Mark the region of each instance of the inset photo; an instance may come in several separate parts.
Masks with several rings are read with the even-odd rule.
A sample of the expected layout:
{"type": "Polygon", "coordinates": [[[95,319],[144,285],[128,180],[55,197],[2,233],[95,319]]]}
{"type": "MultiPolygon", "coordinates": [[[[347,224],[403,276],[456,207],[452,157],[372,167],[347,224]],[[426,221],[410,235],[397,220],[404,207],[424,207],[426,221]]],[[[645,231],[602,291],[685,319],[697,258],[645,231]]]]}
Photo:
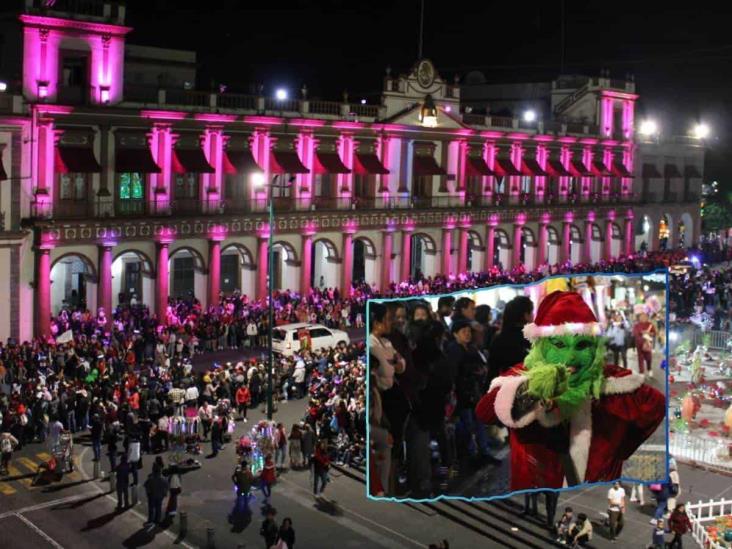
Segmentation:
{"type": "Polygon", "coordinates": [[[521,492],[555,491],[598,483],[663,483],[668,478],[667,361],[667,271],[644,274],[587,274],[551,277],[528,285],[506,285],[439,296],[431,295],[389,300],[370,300],[367,305],[368,381],[368,497],[402,501],[421,501],[445,498],[486,499],[505,497],[521,492]]]}

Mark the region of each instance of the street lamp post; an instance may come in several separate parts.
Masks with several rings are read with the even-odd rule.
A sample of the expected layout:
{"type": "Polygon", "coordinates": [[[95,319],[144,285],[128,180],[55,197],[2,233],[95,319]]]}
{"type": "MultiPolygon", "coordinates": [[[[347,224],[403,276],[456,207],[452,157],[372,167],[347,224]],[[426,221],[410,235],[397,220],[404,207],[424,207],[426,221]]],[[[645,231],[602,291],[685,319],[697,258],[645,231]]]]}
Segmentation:
{"type": "MultiPolygon", "coordinates": [[[[274,358],[272,341],[274,324],[274,306],[273,302],[274,282],[274,255],[273,244],[275,224],[274,223],[274,213],[273,188],[287,188],[292,181],[292,177],[287,184],[276,184],[280,177],[279,174],[273,177],[267,188],[268,216],[269,233],[268,234],[268,282],[267,286],[268,298],[268,352],[267,393],[267,417],[269,421],[273,418],[274,410],[273,396],[274,370],[274,358]]],[[[265,184],[264,178],[260,177],[255,182],[256,186],[265,184]]]]}
{"type": "Polygon", "coordinates": [[[270,184],[268,190],[268,221],[269,225],[268,242],[268,363],[267,386],[267,416],[268,420],[272,420],[273,416],[273,373],[274,363],[272,339],[273,333],[274,312],[273,297],[273,288],[274,284],[273,279],[274,272],[273,265],[274,260],[273,241],[274,225],[273,188],[280,175],[275,175],[270,184]]]}

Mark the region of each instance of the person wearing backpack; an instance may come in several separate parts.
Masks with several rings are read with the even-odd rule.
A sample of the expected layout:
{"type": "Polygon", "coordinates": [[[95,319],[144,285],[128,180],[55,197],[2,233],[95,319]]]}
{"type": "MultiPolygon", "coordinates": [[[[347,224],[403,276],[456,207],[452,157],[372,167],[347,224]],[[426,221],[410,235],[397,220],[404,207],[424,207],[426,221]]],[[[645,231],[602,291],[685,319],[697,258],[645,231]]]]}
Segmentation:
{"type": "Polygon", "coordinates": [[[277,469],[285,469],[285,464],[287,452],[288,440],[284,426],[281,422],[276,424],[276,429],[274,437],[275,439],[275,465],[277,469]]]}
{"type": "Polygon", "coordinates": [[[13,435],[8,432],[2,432],[0,435],[0,451],[2,458],[0,472],[7,475],[10,462],[14,448],[18,446],[19,442],[13,435]]]}

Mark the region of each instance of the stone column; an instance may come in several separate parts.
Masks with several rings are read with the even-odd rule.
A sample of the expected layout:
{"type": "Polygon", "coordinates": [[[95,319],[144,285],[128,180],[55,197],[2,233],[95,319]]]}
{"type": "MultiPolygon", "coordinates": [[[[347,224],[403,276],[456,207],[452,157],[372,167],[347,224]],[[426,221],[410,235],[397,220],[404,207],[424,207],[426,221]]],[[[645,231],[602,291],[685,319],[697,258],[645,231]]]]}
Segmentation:
{"type": "Polygon", "coordinates": [[[512,262],[511,266],[506,268],[514,268],[521,264],[522,236],[523,223],[515,223],[514,226],[513,245],[512,258],[512,262]]]}
{"type": "Polygon", "coordinates": [[[458,263],[457,271],[460,273],[465,273],[468,269],[468,247],[470,242],[469,237],[469,231],[472,226],[468,223],[461,225],[459,232],[459,240],[458,263]]]}
{"type": "Polygon", "coordinates": [[[491,219],[487,228],[487,233],[485,247],[485,265],[486,271],[490,271],[494,265],[495,243],[495,232],[497,224],[495,220],[491,219]]]}
{"type": "Polygon", "coordinates": [[[269,271],[268,237],[268,233],[260,233],[258,237],[257,282],[256,299],[263,300],[268,296],[268,291],[267,282],[269,271]]]}
{"type": "Polygon", "coordinates": [[[219,300],[221,276],[221,246],[222,236],[217,235],[209,237],[209,258],[208,281],[208,306],[214,306],[218,304],[219,300]]]}
{"type": "Polygon", "coordinates": [[[36,316],[35,317],[35,335],[41,337],[48,338],[51,334],[50,328],[51,312],[51,263],[50,258],[51,246],[44,246],[35,248],[35,270],[34,302],[36,316]]]}
{"type": "Polygon", "coordinates": [[[99,277],[97,289],[98,296],[97,299],[97,308],[103,308],[107,319],[107,327],[111,326],[113,316],[112,313],[112,265],[113,261],[112,254],[112,249],[115,243],[104,243],[98,247],[98,273],[99,277]]]}
{"type": "Polygon", "coordinates": [[[302,257],[300,275],[301,279],[300,284],[300,292],[303,296],[308,294],[311,288],[313,241],[314,230],[310,228],[305,228],[301,236],[301,259],[302,257]]]}
{"type": "Polygon", "coordinates": [[[406,225],[402,227],[401,263],[400,282],[408,280],[410,278],[411,264],[411,250],[413,225],[406,225]]]}
{"type": "Polygon", "coordinates": [[[561,252],[561,257],[560,261],[563,263],[567,261],[571,260],[571,227],[572,221],[565,219],[563,223],[563,230],[561,252]]]}
{"type": "Polygon", "coordinates": [[[353,267],[353,236],[355,232],[355,228],[346,227],[343,234],[342,245],[342,255],[343,259],[342,268],[342,295],[348,298],[351,294],[353,267]]]}
{"type": "Polygon", "coordinates": [[[537,263],[536,268],[546,263],[548,259],[548,224],[543,218],[539,225],[538,246],[537,263]]]}
{"type": "Polygon", "coordinates": [[[593,220],[587,219],[585,222],[585,233],[584,238],[582,258],[582,262],[587,263],[592,263],[592,246],[593,220]]]}
{"type": "Polygon", "coordinates": [[[613,227],[614,217],[609,217],[606,221],[605,231],[604,254],[606,260],[609,260],[613,258],[613,227]]]}
{"type": "Polygon", "coordinates": [[[388,288],[391,281],[391,267],[393,251],[393,238],[394,228],[389,228],[383,231],[382,250],[383,250],[382,261],[382,271],[381,290],[384,291],[388,288]]]}
{"type": "Polygon", "coordinates": [[[157,274],[156,283],[156,312],[158,316],[158,320],[163,324],[167,323],[166,315],[169,293],[169,241],[160,241],[157,245],[157,253],[156,270],[157,274]]]}
{"type": "Polygon", "coordinates": [[[451,257],[452,235],[453,226],[447,226],[442,229],[442,274],[446,276],[451,272],[451,257]]]}
{"type": "Polygon", "coordinates": [[[624,226],[624,253],[627,257],[635,253],[634,230],[634,218],[631,216],[626,216],[624,226]]]}

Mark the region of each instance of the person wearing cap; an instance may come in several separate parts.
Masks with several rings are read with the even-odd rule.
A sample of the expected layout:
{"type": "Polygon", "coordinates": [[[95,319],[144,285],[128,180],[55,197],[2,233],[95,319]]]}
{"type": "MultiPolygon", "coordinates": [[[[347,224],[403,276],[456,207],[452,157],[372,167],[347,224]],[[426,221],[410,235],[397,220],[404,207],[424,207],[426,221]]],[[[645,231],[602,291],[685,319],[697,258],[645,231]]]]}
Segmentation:
{"type": "Polygon", "coordinates": [[[523,362],[496,378],[476,407],[477,418],[486,423],[501,423],[508,428],[511,452],[511,490],[571,486],[586,482],[612,481],[620,478],[624,462],[654,433],[665,417],[666,401],[664,394],[645,383],[645,377],[619,367],[605,364],[606,349],[597,318],[578,293],[555,291],[542,300],[534,322],[524,326],[524,334],[532,343],[531,350],[523,362]]]}

